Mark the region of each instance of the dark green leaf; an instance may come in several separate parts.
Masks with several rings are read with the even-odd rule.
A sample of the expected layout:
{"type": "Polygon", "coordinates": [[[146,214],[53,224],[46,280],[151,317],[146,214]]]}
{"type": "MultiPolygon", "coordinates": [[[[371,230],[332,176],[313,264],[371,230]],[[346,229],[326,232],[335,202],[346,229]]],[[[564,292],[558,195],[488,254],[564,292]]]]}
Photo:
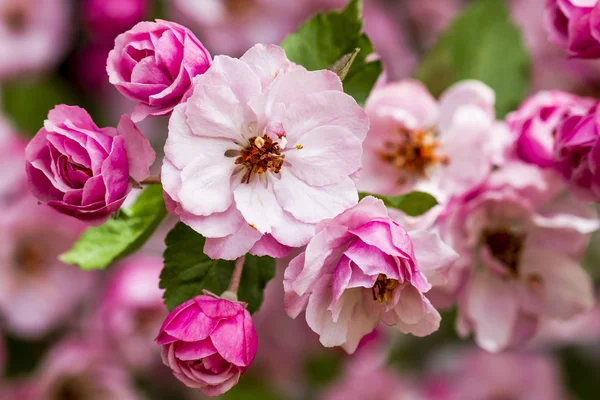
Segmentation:
{"type": "Polygon", "coordinates": [[[162,187],[158,185],[151,185],[143,191],[132,206],[128,208],[121,209],[117,218],[109,220],[101,226],[89,228],[85,231],[71,250],[61,255],[60,258],[63,262],[78,265],[81,269],[88,270],[104,269],[114,262],[138,250],[150,237],[167,214],[162,194],[162,187]]]}
{"type": "Polygon", "coordinates": [[[54,78],[25,82],[20,82],[7,83],[3,88],[3,101],[5,110],[14,122],[19,130],[26,134],[33,136],[43,125],[49,111],[54,108],[56,104],[66,104],[73,105],[78,103],[77,98],[68,83],[58,78],[54,78]]]}
{"type": "MultiPolygon", "coordinates": [[[[207,290],[215,294],[219,295],[227,289],[234,269],[234,261],[218,260],[212,260],[203,253],[205,238],[183,223],[178,223],[175,227],[167,236],[165,241],[167,246],[164,255],[164,266],[160,279],[160,287],[165,289],[164,297],[166,306],[170,309],[202,293],[202,290],[207,290]]],[[[258,257],[247,254],[238,292],[238,300],[249,303],[247,307],[250,312],[256,312],[262,303],[264,289],[268,281],[275,276],[275,261],[268,257],[258,257]]]]}
{"type": "Polygon", "coordinates": [[[512,22],[505,3],[500,0],[478,0],[465,9],[463,13],[454,20],[450,27],[426,56],[416,72],[415,77],[425,83],[436,96],[455,82],[466,79],[477,79],[489,85],[496,93],[496,108],[498,117],[502,117],[516,108],[527,94],[530,81],[530,60],[518,28],[512,22]]]}
{"type": "Polygon", "coordinates": [[[381,199],[386,206],[400,210],[406,214],[413,217],[421,215],[428,211],[436,205],[438,204],[437,200],[430,194],[423,192],[414,191],[405,195],[397,196],[386,196],[367,193],[360,193],[359,196],[361,199],[367,196],[372,196],[381,199]]]}
{"type": "Polygon", "coordinates": [[[281,45],[284,49],[289,59],[303,66],[309,70],[317,70],[329,68],[346,55],[353,53],[356,48],[360,49],[353,62],[344,81],[344,91],[354,97],[359,104],[363,104],[380,74],[382,70],[381,63],[377,61],[367,63],[366,58],[373,53],[373,47],[367,36],[362,33],[362,4],[360,0],[351,0],[343,10],[330,12],[325,14],[319,13],[306,22],[294,33],[287,36],[281,45]]]}

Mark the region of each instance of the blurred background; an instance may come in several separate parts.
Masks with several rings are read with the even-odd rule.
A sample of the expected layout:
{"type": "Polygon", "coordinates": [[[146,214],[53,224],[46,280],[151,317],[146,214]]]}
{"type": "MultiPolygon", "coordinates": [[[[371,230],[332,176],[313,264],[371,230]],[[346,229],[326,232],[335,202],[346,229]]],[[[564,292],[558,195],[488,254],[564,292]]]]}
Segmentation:
{"type": "MultiPolygon", "coordinates": [[[[182,386],[160,362],[160,348],[152,342],[166,314],[157,281],[162,265],[163,238],[174,221],[167,221],[142,251],[103,272],[83,272],[57,261],[57,255],[70,248],[84,227],[36,203],[27,192],[23,158],[26,141],[37,132],[50,109],[58,102],[86,107],[99,126],[115,125],[121,114],[130,112],[134,106],[110,85],[105,71],[106,59],[116,36],[142,20],[161,18],[183,23],[195,32],[212,54],[240,55],[255,43],[278,43],[314,12],[342,7],[347,1],[343,0],[0,0],[0,207],[0,399],[36,400],[119,399],[200,399],[201,395],[182,386]]],[[[383,326],[364,340],[356,354],[348,357],[342,350],[323,349],[302,318],[291,320],[283,311],[282,261],[276,278],[268,285],[264,305],[254,317],[259,336],[259,354],[245,377],[223,399],[340,399],[381,400],[450,399],[461,400],[600,399],[600,308],[567,323],[548,323],[533,342],[519,351],[490,355],[455,336],[453,311],[444,312],[441,330],[425,339],[399,335],[383,326]]],[[[408,78],[425,52],[466,4],[466,0],[365,0],[365,28],[385,66],[386,80],[408,78]]],[[[600,63],[569,59],[560,49],[548,42],[543,26],[543,0],[506,0],[532,57],[532,92],[552,88],[595,97],[600,96],[600,63]]],[[[168,130],[166,118],[153,118],[140,123],[140,128],[159,150],[168,130]]],[[[594,240],[586,260],[586,268],[600,283],[600,236],[594,240]]]]}

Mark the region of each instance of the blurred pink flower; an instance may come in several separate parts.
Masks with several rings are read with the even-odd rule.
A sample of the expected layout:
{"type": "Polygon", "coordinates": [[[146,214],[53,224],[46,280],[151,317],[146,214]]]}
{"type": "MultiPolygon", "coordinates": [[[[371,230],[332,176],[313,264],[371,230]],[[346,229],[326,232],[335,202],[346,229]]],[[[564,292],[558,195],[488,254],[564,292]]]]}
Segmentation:
{"type": "Polygon", "coordinates": [[[154,22],[141,22],[128,31],[118,36],[115,41],[115,46],[108,56],[107,71],[110,81],[125,97],[140,102],[132,114],[132,118],[136,123],[149,116],[168,115],[178,105],[191,87],[192,78],[206,72],[211,63],[211,57],[208,51],[189,29],[173,22],[158,20],[154,22]]]}
{"type": "Polygon", "coordinates": [[[506,119],[511,132],[516,138],[516,155],[527,162],[538,165],[543,168],[553,167],[553,154],[554,139],[561,124],[570,117],[576,115],[585,115],[594,103],[593,99],[579,97],[562,91],[541,91],[530,97],[522,103],[518,110],[507,115],[506,119]]]}
{"type": "MultiPolygon", "coordinates": [[[[103,94],[111,87],[106,70],[106,66],[109,53],[113,47],[112,43],[89,43],[77,52],[76,65],[76,75],[79,84],[86,88],[86,91],[94,92],[96,94],[103,94]]],[[[125,112],[121,109],[118,115],[121,115],[125,112]]],[[[102,99],[108,104],[110,104],[108,100],[102,99]]]]}
{"type": "Polygon", "coordinates": [[[114,399],[125,400],[139,400],[144,399],[136,390],[133,382],[127,372],[123,369],[110,358],[103,347],[99,346],[96,342],[77,338],[68,338],[60,343],[49,352],[37,373],[23,385],[15,398],[23,400],[58,399],[75,399],[98,400],[114,399]]]}
{"type": "Polygon", "coordinates": [[[470,351],[462,355],[452,355],[446,370],[431,383],[444,390],[432,390],[428,399],[433,400],[467,400],[498,399],[525,400],[567,400],[564,391],[559,366],[554,363],[552,358],[542,355],[523,353],[512,353],[492,354],[481,351],[470,351]]]}
{"type": "Polygon", "coordinates": [[[415,231],[408,233],[399,225],[390,219],[382,201],[368,196],[358,204],[332,219],[323,221],[318,225],[316,234],[309,242],[305,251],[291,261],[284,275],[285,304],[288,314],[294,319],[306,308],[306,322],[320,337],[321,342],[325,347],[342,346],[347,352],[353,353],[364,336],[372,331],[381,320],[389,325],[397,325],[400,331],[418,336],[428,335],[438,329],[441,317],[424,295],[431,287],[429,280],[436,283],[443,280],[448,268],[457,255],[435,235],[424,231],[415,231]]]}
{"type": "Polygon", "coordinates": [[[82,7],[84,25],[94,41],[101,42],[113,42],[116,36],[128,30],[143,19],[148,10],[148,0],[84,0],[82,7]]]}
{"type": "Polygon", "coordinates": [[[484,185],[449,202],[438,224],[442,238],[458,252],[460,257],[453,269],[454,274],[446,289],[453,293],[459,304],[458,327],[459,333],[464,336],[474,331],[476,344],[489,351],[498,351],[529,338],[534,334],[540,318],[568,319],[591,308],[594,303],[591,279],[578,263],[589,242],[590,234],[600,226],[592,209],[568,196],[561,196],[561,182],[551,170],[543,170],[536,166],[514,161],[493,172],[484,185]]]}
{"type": "Polygon", "coordinates": [[[201,295],[182,304],[174,309],[165,320],[156,340],[163,348],[162,356],[164,364],[171,368],[175,376],[187,386],[194,388],[209,396],[216,396],[224,393],[236,385],[241,375],[245,373],[255,357],[258,345],[256,333],[251,316],[242,303],[229,301],[208,295],[201,295]]]}
{"type": "Polygon", "coordinates": [[[19,74],[39,72],[51,68],[60,61],[68,44],[68,36],[70,32],[69,21],[71,8],[69,0],[0,0],[0,81],[19,74]]]}
{"type": "Polygon", "coordinates": [[[26,149],[26,168],[32,193],[42,202],[64,214],[69,215],[93,225],[100,225],[119,209],[132,187],[131,178],[140,181],[149,176],[149,166],[154,162],[155,153],[146,139],[127,115],[123,115],[117,128],[98,128],[86,111],[78,107],[59,105],[50,111],[44,126],[31,141],[26,149]]]}
{"type": "Polygon", "coordinates": [[[600,202],[600,108],[596,105],[585,115],[573,116],[567,119],[558,130],[554,146],[554,159],[556,168],[569,183],[569,189],[574,196],[583,201],[600,202]]]}
{"type": "Polygon", "coordinates": [[[258,255],[285,256],[291,248],[305,245],[313,234],[316,223],[325,218],[331,218],[357,203],[358,197],[352,176],[360,167],[361,145],[368,129],[368,119],[354,99],[343,92],[340,78],[332,71],[309,71],[288,61],[283,50],[277,46],[255,45],[240,60],[218,55],[207,73],[195,78],[193,93],[187,101],[176,108],[171,118],[162,171],[163,188],[172,201],[170,207],[185,223],[208,238],[204,250],[212,258],[236,259],[249,251],[258,255]]]}
{"type": "Polygon", "coordinates": [[[27,177],[23,166],[25,162],[25,151],[26,141],[18,136],[15,130],[5,117],[0,114],[0,171],[2,171],[2,178],[0,181],[0,206],[5,207],[13,203],[28,193],[27,181],[27,177]]]}
{"type": "Polygon", "coordinates": [[[422,44],[426,47],[434,45],[437,38],[447,28],[454,17],[460,12],[464,2],[461,0],[406,0],[408,13],[417,29],[417,33],[422,44]]]}
{"type": "Polygon", "coordinates": [[[400,195],[415,189],[422,189],[435,193],[439,201],[444,201],[446,197],[464,192],[484,180],[492,169],[495,153],[494,143],[506,136],[496,125],[494,107],[495,95],[491,88],[478,81],[467,81],[459,82],[442,94],[438,103],[421,83],[409,79],[376,87],[367,101],[366,108],[371,127],[364,145],[363,168],[359,175],[358,188],[363,191],[388,195],[400,195]]]}
{"type": "Polygon", "coordinates": [[[572,56],[582,58],[600,58],[600,5],[597,0],[546,0],[545,22],[550,40],[556,44],[569,52],[572,56]]]}
{"type": "Polygon", "coordinates": [[[120,263],[108,283],[100,300],[100,304],[93,317],[93,334],[98,336],[95,340],[106,343],[106,348],[111,350],[116,357],[122,359],[126,365],[139,369],[152,367],[156,361],[160,360],[160,352],[154,341],[155,336],[167,314],[162,298],[162,291],[159,287],[159,276],[163,265],[161,257],[141,254],[133,256],[120,263]]]}
{"type": "Polygon", "coordinates": [[[40,337],[72,318],[75,308],[80,300],[88,293],[95,275],[91,273],[80,271],[77,267],[64,264],[57,260],[57,256],[71,247],[84,226],[75,220],[61,215],[48,208],[38,206],[32,197],[26,197],[0,214],[0,296],[0,312],[9,330],[19,335],[35,338],[40,337]]]}

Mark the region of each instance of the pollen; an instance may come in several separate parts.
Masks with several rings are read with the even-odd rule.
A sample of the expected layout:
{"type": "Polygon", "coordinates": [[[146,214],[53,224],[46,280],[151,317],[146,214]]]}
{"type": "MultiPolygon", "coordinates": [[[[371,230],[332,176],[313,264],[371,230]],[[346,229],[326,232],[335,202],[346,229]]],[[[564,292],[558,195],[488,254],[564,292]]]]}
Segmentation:
{"type": "Polygon", "coordinates": [[[263,174],[270,171],[276,174],[280,172],[284,162],[285,155],[281,154],[281,150],[278,143],[273,141],[268,135],[250,137],[248,146],[241,151],[240,155],[235,161],[235,165],[242,165],[246,170],[242,182],[249,183],[253,174],[263,174]]]}
{"type": "Polygon", "coordinates": [[[394,279],[388,279],[385,274],[379,274],[376,281],[374,286],[372,288],[373,300],[376,300],[381,303],[391,301],[392,299],[393,290],[397,287],[398,281],[394,279]]]}
{"type": "Polygon", "coordinates": [[[411,130],[404,127],[394,130],[394,137],[385,143],[385,146],[378,154],[381,159],[387,163],[392,165],[403,172],[399,180],[401,184],[407,180],[407,176],[414,178],[426,178],[427,170],[432,166],[438,164],[446,164],[449,162],[448,158],[439,152],[439,142],[435,137],[434,131],[428,130],[411,130]]]}

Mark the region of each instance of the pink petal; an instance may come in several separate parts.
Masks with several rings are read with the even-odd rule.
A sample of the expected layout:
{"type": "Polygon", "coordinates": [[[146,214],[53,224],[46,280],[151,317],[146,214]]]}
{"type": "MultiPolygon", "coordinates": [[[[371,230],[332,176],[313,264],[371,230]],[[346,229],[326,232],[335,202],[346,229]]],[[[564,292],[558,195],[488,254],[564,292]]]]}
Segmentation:
{"type": "Polygon", "coordinates": [[[129,174],[135,181],[142,181],[150,175],[149,167],[155,162],[156,154],[152,148],[147,138],[145,138],[135,125],[129,116],[123,114],[117,128],[118,134],[124,137],[125,141],[125,151],[126,149],[129,168],[129,174]]]}

